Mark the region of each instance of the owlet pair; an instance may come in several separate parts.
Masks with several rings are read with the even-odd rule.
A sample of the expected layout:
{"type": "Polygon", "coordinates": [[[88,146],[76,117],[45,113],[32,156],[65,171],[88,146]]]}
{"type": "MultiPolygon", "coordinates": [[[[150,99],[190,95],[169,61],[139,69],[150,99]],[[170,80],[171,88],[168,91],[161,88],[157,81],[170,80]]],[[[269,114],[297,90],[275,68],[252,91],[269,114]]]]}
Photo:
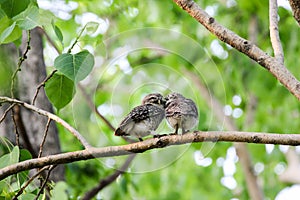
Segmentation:
{"type": "Polygon", "coordinates": [[[190,99],[185,98],[185,97],[178,93],[172,93],[168,95],[164,98],[161,94],[157,93],[153,93],[148,95],[144,97],[142,101],[142,105],[135,107],[125,118],[120,124],[115,133],[116,136],[129,136],[129,135],[137,137],[141,142],[143,137],[151,134],[155,136],[155,131],[165,116],[171,127],[172,127],[176,130],[174,134],[178,134],[178,129],[181,128],[183,134],[187,132],[196,126],[198,122],[198,111],[196,106],[194,102],[190,99]]]}

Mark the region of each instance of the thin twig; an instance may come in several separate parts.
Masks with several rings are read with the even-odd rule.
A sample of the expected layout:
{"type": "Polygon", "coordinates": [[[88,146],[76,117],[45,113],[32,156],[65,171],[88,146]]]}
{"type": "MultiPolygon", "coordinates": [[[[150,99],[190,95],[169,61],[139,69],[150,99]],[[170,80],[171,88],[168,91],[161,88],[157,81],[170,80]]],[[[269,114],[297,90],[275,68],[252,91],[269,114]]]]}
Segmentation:
{"type": "Polygon", "coordinates": [[[36,197],[35,196],[35,200],[37,200],[42,193],[44,188],[45,188],[45,187],[47,183],[49,178],[52,171],[57,165],[52,165],[49,169],[46,177],[45,178],[43,183],[36,197]]]}
{"type": "Polygon", "coordinates": [[[30,31],[28,31],[27,38],[28,36],[27,41],[27,45],[25,51],[21,57],[19,57],[19,62],[18,60],[17,68],[12,75],[11,80],[12,80],[11,87],[11,97],[14,98],[14,91],[15,79],[18,72],[21,71],[21,66],[23,62],[27,59],[27,54],[31,48],[30,45],[31,38],[30,31]]]}
{"type": "Polygon", "coordinates": [[[249,132],[229,131],[194,131],[193,133],[189,133],[182,135],[169,135],[158,138],[151,138],[143,141],[125,145],[117,146],[112,146],[97,148],[91,148],[79,151],[51,155],[44,157],[26,160],[0,169],[0,180],[1,180],[13,174],[26,170],[43,167],[49,165],[53,165],[69,163],[82,160],[86,160],[101,157],[109,157],[142,153],[148,150],[158,148],[163,148],[169,146],[179,145],[191,143],[204,142],[240,142],[262,144],[276,144],[297,146],[300,145],[300,134],[292,134],[284,133],[286,134],[272,133],[249,132]]]}
{"type": "Polygon", "coordinates": [[[12,199],[14,200],[18,200],[18,196],[20,196],[32,181],[40,175],[44,170],[49,169],[49,166],[46,166],[41,169],[28,180],[26,182],[18,192],[12,199]]]}
{"type": "Polygon", "coordinates": [[[11,104],[4,112],[4,113],[0,119],[0,123],[2,123],[5,118],[10,110],[15,106],[15,104],[11,104]]]}
{"type": "Polygon", "coordinates": [[[121,167],[115,171],[115,172],[104,179],[101,180],[97,186],[93,188],[85,194],[82,200],[88,200],[92,198],[97,195],[97,193],[107,186],[115,181],[121,174],[125,173],[125,171],[129,166],[133,159],[135,158],[136,154],[132,154],[134,155],[129,155],[129,156],[121,167]]]}
{"type": "Polygon", "coordinates": [[[45,79],[46,80],[44,80],[40,83],[36,89],[36,91],[34,95],[34,97],[31,103],[33,105],[34,105],[38,94],[40,89],[42,88],[40,87],[44,87],[46,82],[58,71],[56,69],[52,71],[45,79]]]}
{"type": "Polygon", "coordinates": [[[28,150],[31,154],[32,156],[36,158],[37,156],[37,154],[34,149],[31,143],[24,124],[23,119],[22,121],[21,109],[19,105],[15,105],[13,108],[14,115],[13,115],[19,132],[21,137],[23,140],[22,146],[23,144],[24,146],[24,148],[28,150]]]}
{"type": "Polygon", "coordinates": [[[269,0],[269,14],[270,32],[270,37],[272,46],[274,51],[274,55],[277,60],[281,63],[283,64],[284,62],[284,55],[283,50],[280,39],[278,27],[278,9],[277,0],[269,0]]]}
{"type": "Polygon", "coordinates": [[[49,117],[48,119],[44,133],[44,135],[41,143],[40,146],[38,157],[39,159],[41,157],[43,149],[44,144],[48,133],[49,128],[51,121],[51,120],[49,117]]]}
{"type": "Polygon", "coordinates": [[[5,102],[14,103],[24,107],[35,112],[39,114],[47,117],[55,121],[63,126],[78,139],[81,144],[86,148],[90,148],[91,146],[79,132],[69,124],[65,121],[56,115],[53,114],[49,112],[39,108],[35,106],[24,102],[19,100],[10,98],[8,97],[4,97],[0,96],[0,103],[3,102],[5,102]]]}
{"type": "Polygon", "coordinates": [[[83,96],[87,103],[90,109],[96,113],[106,124],[112,131],[115,131],[115,129],[113,125],[100,113],[95,105],[92,101],[90,97],[80,83],[79,85],[78,83],[78,87],[83,95],[83,96]]]}
{"type": "Polygon", "coordinates": [[[41,32],[39,33],[41,33],[46,36],[47,41],[52,45],[58,54],[61,54],[61,52],[57,46],[54,42],[50,37],[46,31],[42,28],[37,29],[41,32]]]}
{"type": "Polygon", "coordinates": [[[71,46],[68,50],[68,53],[71,53],[72,50],[76,44],[76,42],[77,44],[79,40],[87,25],[87,23],[81,30],[75,40],[71,46]]]}
{"type": "Polygon", "coordinates": [[[16,139],[16,146],[20,146],[19,137],[19,133],[17,124],[15,116],[15,112],[13,108],[12,111],[11,116],[14,126],[15,133],[16,139]]]}

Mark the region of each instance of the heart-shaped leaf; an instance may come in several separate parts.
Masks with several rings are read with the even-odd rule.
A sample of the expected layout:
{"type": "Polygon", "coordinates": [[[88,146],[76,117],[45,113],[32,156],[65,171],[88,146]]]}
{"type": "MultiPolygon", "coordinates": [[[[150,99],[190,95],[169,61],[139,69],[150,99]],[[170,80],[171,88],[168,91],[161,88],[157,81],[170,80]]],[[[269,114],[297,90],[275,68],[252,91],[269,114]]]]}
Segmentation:
{"type": "Polygon", "coordinates": [[[65,76],[61,74],[55,74],[46,82],[45,87],[46,94],[49,99],[54,106],[58,109],[58,111],[69,103],[72,99],[75,93],[74,82],[65,76]]]}
{"type": "Polygon", "coordinates": [[[85,50],[75,54],[65,53],[60,55],[55,59],[54,63],[54,67],[57,69],[66,76],[75,82],[78,82],[84,79],[91,71],[94,65],[94,56],[91,54],[86,50],[85,50]]]}

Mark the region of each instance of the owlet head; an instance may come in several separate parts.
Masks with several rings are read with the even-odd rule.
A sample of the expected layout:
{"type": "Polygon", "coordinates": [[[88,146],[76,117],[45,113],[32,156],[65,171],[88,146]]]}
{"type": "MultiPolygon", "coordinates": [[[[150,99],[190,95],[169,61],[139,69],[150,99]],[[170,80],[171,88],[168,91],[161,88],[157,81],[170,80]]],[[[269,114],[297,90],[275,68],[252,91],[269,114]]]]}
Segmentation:
{"type": "Polygon", "coordinates": [[[153,94],[149,94],[144,97],[142,101],[142,104],[155,104],[164,106],[165,102],[165,100],[163,96],[159,93],[151,93],[153,94]]]}
{"type": "Polygon", "coordinates": [[[170,101],[180,99],[184,99],[184,96],[179,93],[174,92],[166,96],[165,100],[166,98],[166,101],[172,100],[170,101]]]}
{"type": "Polygon", "coordinates": [[[174,92],[170,94],[168,94],[165,98],[166,102],[165,106],[167,107],[172,103],[180,99],[184,99],[184,96],[179,93],[174,92]]]}

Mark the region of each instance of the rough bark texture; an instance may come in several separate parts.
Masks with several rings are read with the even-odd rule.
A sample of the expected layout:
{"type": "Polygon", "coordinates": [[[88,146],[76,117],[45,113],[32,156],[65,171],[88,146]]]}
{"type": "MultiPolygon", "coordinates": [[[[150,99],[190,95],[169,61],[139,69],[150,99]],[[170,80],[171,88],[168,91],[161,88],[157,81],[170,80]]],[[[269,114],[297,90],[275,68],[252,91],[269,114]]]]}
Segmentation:
{"type": "Polygon", "coordinates": [[[173,135],[163,136],[159,138],[151,138],[140,142],[119,146],[110,146],[98,148],[89,148],[84,150],[58,154],[40,158],[23,161],[0,169],[0,180],[1,180],[13,174],[15,174],[25,170],[44,167],[44,166],[62,164],[70,163],[75,161],[93,159],[99,157],[109,157],[142,153],[151,149],[159,148],[163,148],[168,146],[179,145],[195,142],[219,142],[223,141],[232,142],[241,142],[265,144],[275,144],[299,146],[300,144],[300,134],[281,134],[267,133],[249,132],[227,131],[209,131],[205,132],[201,131],[194,131],[193,133],[189,133],[182,135],[173,135]]]}
{"type": "MultiPolygon", "coordinates": [[[[20,73],[18,71],[16,94],[19,99],[29,103],[31,102],[37,87],[46,77],[46,69],[43,56],[43,50],[42,37],[37,27],[31,31],[30,49],[27,55],[27,59],[23,62],[20,73]]],[[[43,138],[44,132],[47,122],[47,117],[42,116],[21,107],[14,107],[15,119],[20,135],[20,142],[21,146],[31,151],[34,156],[38,155],[39,149],[43,138]]],[[[58,135],[58,131],[55,123],[51,122],[45,144],[44,144],[42,156],[51,155],[60,153],[60,145],[58,135]]],[[[12,120],[9,113],[6,119],[1,125],[0,134],[5,136],[15,143],[15,132],[11,122],[12,120]]],[[[45,94],[44,90],[40,90],[35,103],[36,106],[50,112],[54,112],[52,106],[45,94]]],[[[50,179],[56,181],[64,179],[64,168],[59,166],[51,173],[50,179]]],[[[27,47],[28,36],[26,32],[24,32],[22,42],[20,49],[21,56],[27,47]]],[[[3,113],[2,109],[1,113],[3,113]]]]}
{"type": "Polygon", "coordinates": [[[293,15],[295,19],[298,23],[300,26],[300,0],[289,0],[289,2],[291,6],[293,13],[293,15]]]}

